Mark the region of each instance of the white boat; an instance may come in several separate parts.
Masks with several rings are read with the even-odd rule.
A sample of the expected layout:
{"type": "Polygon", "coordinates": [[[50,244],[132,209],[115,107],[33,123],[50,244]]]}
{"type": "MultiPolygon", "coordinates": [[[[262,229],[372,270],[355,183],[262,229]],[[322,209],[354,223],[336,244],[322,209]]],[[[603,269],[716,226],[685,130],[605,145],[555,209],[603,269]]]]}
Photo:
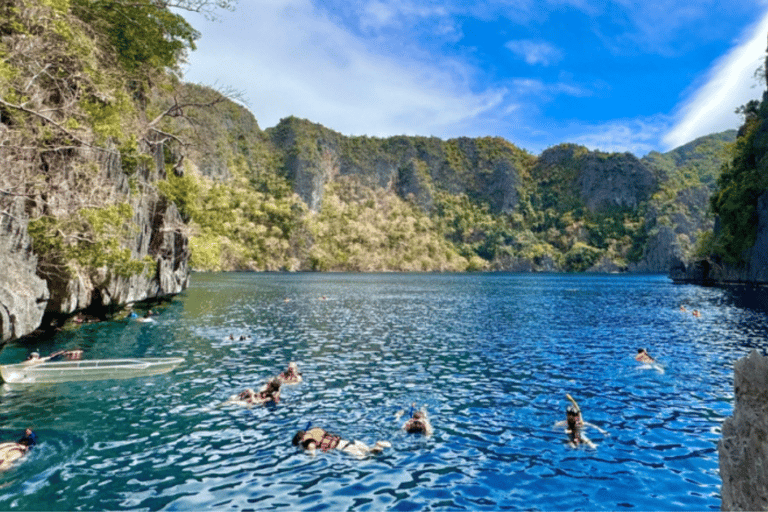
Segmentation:
{"type": "Polygon", "coordinates": [[[65,361],[0,365],[0,374],[6,383],[14,384],[61,383],[61,382],[132,378],[166,373],[174,369],[183,362],[183,358],[128,358],[122,359],[87,360],[65,361]]]}

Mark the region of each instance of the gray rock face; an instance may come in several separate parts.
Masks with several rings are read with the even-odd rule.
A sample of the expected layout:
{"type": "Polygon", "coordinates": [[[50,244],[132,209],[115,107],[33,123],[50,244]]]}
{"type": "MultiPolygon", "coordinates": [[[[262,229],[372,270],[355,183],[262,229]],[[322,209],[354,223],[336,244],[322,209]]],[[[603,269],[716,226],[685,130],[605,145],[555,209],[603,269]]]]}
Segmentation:
{"type": "Polygon", "coordinates": [[[735,403],[733,415],[724,422],[722,428],[722,438],[718,445],[720,475],[722,480],[722,510],[736,510],[749,511],[768,510],[768,357],[761,356],[757,351],[753,351],[750,355],[737,361],[734,366],[734,381],[735,403]]]}
{"type": "Polygon", "coordinates": [[[10,199],[7,212],[0,216],[0,275],[0,342],[4,342],[24,335],[37,329],[41,322],[49,295],[45,281],[36,275],[36,259],[31,252],[30,241],[26,231],[26,223],[21,220],[25,218],[22,199],[10,199]]]}
{"type": "Polygon", "coordinates": [[[634,156],[628,153],[622,154],[613,154],[606,156],[592,151],[583,158],[582,165],[576,181],[576,185],[587,207],[593,212],[606,210],[613,207],[635,209],[643,201],[647,200],[657,188],[658,182],[652,171],[634,156]]]}
{"type": "Polygon", "coordinates": [[[723,264],[715,264],[707,260],[693,262],[687,265],[681,261],[671,267],[670,276],[675,282],[689,282],[712,285],[717,284],[763,284],[768,283],[768,192],[762,194],[757,200],[757,213],[758,217],[757,234],[754,246],[749,250],[746,256],[747,264],[736,267],[723,264]]]}
{"type": "MultiPolygon", "coordinates": [[[[121,170],[119,159],[111,158],[100,162],[101,170],[118,193],[124,194],[134,211],[133,221],[138,228],[136,234],[126,245],[134,259],[139,260],[149,256],[156,264],[143,273],[126,277],[115,274],[108,268],[99,269],[96,275],[78,275],[71,279],[58,279],[54,277],[47,280],[50,294],[46,312],[55,315],[68,315],[86,309],[116,308],[133,302],[169,296],[179,293],[187,287],[189,278],[188,260],[190,256],[188,238],[184,233],[184,223],[175,205],[159,195],[153,187],[146,187],[141,194],[131,195],[126,176],[121,170]]],[[[140,177],[146,184],[151,184],[159,178],[164,178],[164,166],[162,162],[162,148],[158,148],[156,156],[156,165],[143,171],[140,177]]]]}
{"type": "MultiPolygon", "coordinates": [[[[181,292],[188,286],[190,271],[188,265],[190,251],[184,223],[175,205],[162,197],[152,185],[159,178],[164,177],[164,165],[162,161],[162,147],[157,147],[155,154],[156,165],[141,170],[135,178],[142,183],[141,193],[133,193],[121,168],[119,155],[115,153],[95,153],[89,150],[82,150],[72,156],[73,160],[92,162],[97,166],[102,177],[101,185],[112,190],[114,195],[132,206],[134,214],[135,235],[122,246],[130,250],[132,259],[153,261],[143,273],[123,277],[107,267],[98,269],[87,274],[79,273],[71,277],[65,273],[44,272],[45,280],[38,276],[38,260],[32,250],[27,228],[29,218],[21,199],[1,198],[3,205],[0,221],[0,264],[4,270],[0,275],[0,340],[4,342],[27,335],[38,329],[48,316],[59,319],[86,309],[96,312],[112,310],[133,302],[170,296],[181,292]]],[[[68,199],[66,194],[47,198],[49,206],[64,205],[68,199]]],[[[72,184],[65,181],[60,186],[65,191],[72,190],[72,184]]],[[[61,160],[56,164],[66,169],[67,161],[61,160]]]]}

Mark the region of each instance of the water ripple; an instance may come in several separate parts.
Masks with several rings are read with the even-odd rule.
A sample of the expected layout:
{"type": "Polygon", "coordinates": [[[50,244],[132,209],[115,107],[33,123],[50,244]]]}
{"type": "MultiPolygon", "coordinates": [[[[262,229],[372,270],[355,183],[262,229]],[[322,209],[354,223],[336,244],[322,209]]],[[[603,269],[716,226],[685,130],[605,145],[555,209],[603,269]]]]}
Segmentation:
{"type": "MultiPolygon", "coordinates": [[[[39,510],[41,502],[52,510],[490,510],[699,510],[720,508],[716,447],[723,419],[732,413],[732,362],[754,348],[766,351],[767,314],[742,297],[720,290],[671,285],[664,277],[601,276],[264,274],[195,275],[191,289],[162,309],[154,325],[113,322],[86,326],[35,347],[45,353],[60,345],[83,347],[91,357],[179,355],[186,363],[174,373],[143,379],[0,390],[5,438],[12,439],[29,424],[37,430],[41,444],[14,469],[0,476],[0,509],[39,510]],[[294,433],[310,424],[368,443],[388,439],[394,446],[380,455],[359,459],[338,452],[308,456],[290,445],[294,433]],[[222,403],[244,387],[256,387],[296,360],[306,379],[301,385],[284,387],[280,405],[247,409],[222,403]],[[568,449],[562,429],[553,425],[563,417],[568,392],[580,402],[586,419],[609,432],[586,431],[598,449],[568,449]],[[436,432],[430,439],[403,433],[394,413],[426,405],[436,432]],[[631,356],[642,345],[665,364],[664,373],[638,368],[631,356]],[[702,311],[700,319],[679,312],[679,304],[702,311]]],[[[11,344],[2,353],[5,362],[25,357],[27,348],[11,344]]]]}

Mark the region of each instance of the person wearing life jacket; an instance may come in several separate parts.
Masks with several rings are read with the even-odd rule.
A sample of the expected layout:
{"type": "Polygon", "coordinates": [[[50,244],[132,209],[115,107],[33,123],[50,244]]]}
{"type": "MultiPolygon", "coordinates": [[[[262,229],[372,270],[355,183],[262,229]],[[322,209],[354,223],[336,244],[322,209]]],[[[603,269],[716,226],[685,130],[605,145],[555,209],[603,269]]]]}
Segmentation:
{"type": "Polygon", "coordinates": [[[642,363],[651,364],[656,362],[654,358],[649,355],[645,348],[639,348],[635,356],[635,360],[642,363]]]}
{"type": "Polygon", "coordinates": [[[286,370],[277,376],[283,384],[297,384],[303,381],[302,374],[299,370],[297,365],[295,362],[291,362],[286,370]]]}
{"type": "Polygon", "coordinates": [[[377,441],[372,448],[357,440],[351,442],[318,427],[314,427],[306,430],[301,430],[296,433],[292,440],[293,446],[298,446],[314,455],[318,449],[323,452],[327,452],[336,449],[360,457],[370,453],[378,453],[387,447],[391,447],[390,443],[386,441],[377,441]]]}
{"type": "Polygon", "coordinates": [[[257,392],[250,388],[243,391],[239,394],[231,398],[232,401],[241,401],[247,403],[248,405],[259,404],[265,404],[269,402],[279,403],[280,399],[280,391],[281,383],[279,379],[273,378],[263,386],[261,390],[257,392]]]}

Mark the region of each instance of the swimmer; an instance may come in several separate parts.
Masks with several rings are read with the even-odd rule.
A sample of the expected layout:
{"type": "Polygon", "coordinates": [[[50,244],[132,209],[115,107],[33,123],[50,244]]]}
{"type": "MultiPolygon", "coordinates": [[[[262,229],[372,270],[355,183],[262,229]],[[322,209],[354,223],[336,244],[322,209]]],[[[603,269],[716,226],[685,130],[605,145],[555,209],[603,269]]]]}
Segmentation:
{"type": "Polygon", "coordinates": [[[665,372],[664,367],[660,364],[652,357],[648,353],[644,348],[640,348],[635,356],[635,360],[641,363],[640,369],[653,369],[662,374],[665,372]]]}
{"type": "Polygon", "coordinates": [[[295,362],[290,362],[288,368],[277,377],[283,384],[287,384],[291,385],[300,383],[303,379],[302,374],[299,370],[295,362]]]}
{"type": "MultiPolygon", "coordinates": [[[[426,405],[420,410],[414,411],[416,404],[411,404],[411,418],[404,423],[402,427],[407,433],[411,433],[422,434],[426,436],[431,436],[433,432],[433,429],[426,413],[426,405]]],[[[395,415],[395,419],[398,420],[405,412],[404,410],[400,410],[395,415]]]]}
{"type": "Polygon", "coordinates": [[[424,410],[414,411],[412,416],[402,427],[405,431],[409,433],[422,434],[426,436],[431,436],[433,432],[433,429],[425,411],[424,410]]]}
{"type": "Polygon", "coordinates": [[[293,446],[299,446],[313,455],[319,450],[325,452],[336,449],[356,456],[361,458],[368,454],[381,452],[385,448],[391,447],[390,443],[386,441],[377,441],[372,448],[359,441],[350,442],[330,433],[319,427],[315,427],[307,430],[301,430],[296,433],[292,440],[293,446]]]}
{"type": "Polygon", "coordinates": [[[27,428],[22,438],[17,443],[26,446],[28,450],[37,444],[37,437],[35,433],[29,428],[27,428]]]}
{"type": "Polygon", "coordinates": [[[264,385],[259,392],[254,391],[253,389],[249,388],[236,395],[231,396],[228,402],[237,404],[249,407],[258,404],[266,404],[270,402],[279,403],[280,399],[280,389],[281,383],[279,379],[274,378],[264,385]]]}
{"type": "Polygon", "coordinates": [[[692,312],[692,315],[695,317],[700,317],[701,315],[701,314],[698,310],[694,309],[692,312]]]}
{"type": "Polygon", "coordinates": [[[31,448],[36,445],[36,435],[29,427],[25,431],[24,436],[17,442],[10,442],[0,443],[0,471],[4,471],[10,468],[15,461],[26,455],[31,448]]]}
{"type": "Polygon", "coordinates": [[[645,348],[639,348],[635,356],[635,360],[639,362],[649,364],[656,363],[655,359],[649,355],[645,348]]]}
{"type": "Polygon", "coordinates": [[[566,420],[557,422],[554,427],[566,427],[565,431],[568,436],[569,446],[576,448],[579,446],[584,445],[590,448],[596,448],[596,445],[583,433],[584,427],[591,427],[597,429],[602,435],[608,435],[608,432],[593,424],[584,421],[581,412],[580,408],[576,402],[568,395],[565,396],[572,402],[566,409],[566,420]]]}
{"type": "Polygon", "coordinates": [[[680,305],[679,311],[682,312],[687,312],[687,310],[684,305],[680,305]]]}

